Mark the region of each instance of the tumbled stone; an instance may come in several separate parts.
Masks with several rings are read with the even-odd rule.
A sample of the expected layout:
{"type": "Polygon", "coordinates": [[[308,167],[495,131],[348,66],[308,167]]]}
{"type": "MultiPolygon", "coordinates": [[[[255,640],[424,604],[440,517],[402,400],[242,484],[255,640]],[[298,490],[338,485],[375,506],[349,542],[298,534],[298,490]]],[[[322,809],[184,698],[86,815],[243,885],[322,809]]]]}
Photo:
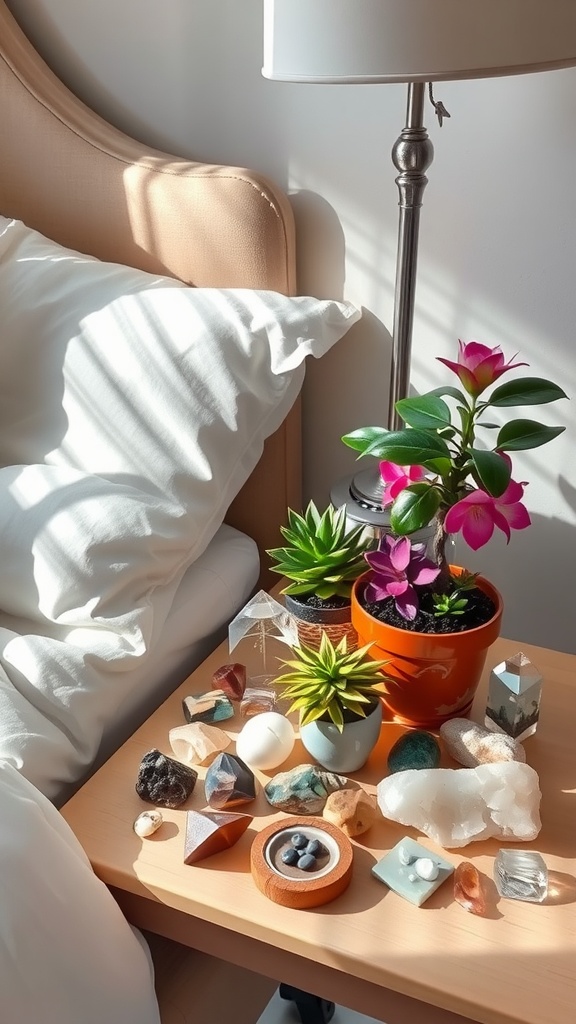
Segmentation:
{"type": "Polygon", "coordinates": [[[163,818],[162,813],[158,810],[147,810],[140,813],[135,820],[133,824],[134,832],[141,838],[149,837],[159,829],[163,822],[163,818]]]}
{"type": "Polygon", "coordinates": [[[475,767],[479,764],[496,763],[506,761],[515,761],[524,763],[526,759],[525,751],[521,743],[504,733],[496,733],[465,718],[455,718],[442,724],[439,733],[448,754],[460,764],[466,767],[475,767]]]}
{"type": "Polygon", "coordinates": [[[267,801],[274,807],[287,813],[300,814],[321,814],[329,794],[348,786],[348,779],[311,764],[305,764],[296,767],[292,770],[275,775],[265,787],[264,791],[267,801]]]}
{"type": "Polygon", "coordinates": [[[187,811],[184,856],[184,863],[190,865],[231,847],[240,839],[253,819],[251,815],[224,811],[193,811],[187,811]]]}
{"type": "Polygon", "coordinates": [[[152,749],[144,755],[140,764],[135,789],[141,798],[155,804],[170,808],[177,808],[190,796],[194,788],[198,775],[195,770],[163,754],[157,749],[152,749]]]}
{"type": "Polygon", "coordinates": [[[230,698],[221,690],[212,690],[204,694],[185,697],[182,702],[184,715],[187,722],[202,722],[209,723],[226,720],[234,716],[234,709],[230,698]]]}
{"type": "Polygon", "coordinates": [[[415,770],[435,768],[439,766],[441,754],[440,747],[435,737],[429,732],[422,730],[410,730],[402,735],[393,745],[388,754],[387,765],[390,772],[396,772],[411,769],[415,770]]]}
{"type": "Polygon", "coordinates": [[[382,780],[377,786],[377,798],[380,809],[385,817],[420,830],[440,846],[447,848],[464,846],[473,841],[495,837],[528,841],[537,837],[541,827],[539,809],[541,797],[538,775],[529,765],[515,762],[480,765],[475,768],[410,770],[396,773],[382,780]]]}
{"type": "Polygon", "coordinates": [[[205,794],[207,802],[211,807],[219,809],[242,805],[255,799],[256,791],[256,784],[254,775],[250,768],[239,758],[231,754],[221,752],[208,768],[205,779],[205,794]]]}
{"type": "Polygon", "coordinates": [[[465,861],[456,866],[454,877],[454,898],[461,906],[469,912],[481,916],[486,912],[486,901],[480,873],[471,862],[465,861]]]}
{"type": "Polygon", "coordinates": [[[267,687],[247,687],[242,698],[240,705],[240,712],[242,716],[247,718],[252,717],[261,713],[272,711],[276,709],[276,703],[277,699],[275,690],[267,687]]]}
{"type": "Polygon", "coordinates": [[[222,730],[201,722],[195,722],[173,728],[169,732],[169,740],[172,751],[182,761],[206,766],[210,764],[219,753],[227,748],[231,742],[230,737],[222,730]]]}
{"type": "Polygon", "coordinates": [[[244,694],[246,688],[247,672],[245,665],[238,663],[234,663],[221,666],[214,672],[212,680],[212,687],[217,690],[221,690],[233,701],[240,701],[244,694]]]}
{"type": "Polygon", "coordinates": [[[342,789],[329,794],[326,800],[322,813],[323,817],[338,827],[349,837],[355,837],[367,831],[374,823],[379,814],[375,796],[367,793],[361,788],[355,789],[342,789]]]}

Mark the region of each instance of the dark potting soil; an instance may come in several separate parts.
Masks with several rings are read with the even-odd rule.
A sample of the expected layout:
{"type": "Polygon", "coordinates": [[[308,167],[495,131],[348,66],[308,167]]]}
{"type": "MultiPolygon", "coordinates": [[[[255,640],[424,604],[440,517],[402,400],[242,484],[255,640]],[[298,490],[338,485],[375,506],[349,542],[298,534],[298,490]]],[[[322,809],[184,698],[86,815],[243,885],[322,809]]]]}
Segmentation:
{"type": "Polygon", "coordinates": [[[338,596],[322,599],[313,594],[307,595],[295,595],[296,599],[302,604],[312,608],[325,609],[335,609],[344,607],[350,604],[349,599],[343,598],[338,596]]]}
{"type": "Polygon", "coordinates": [[[397,611],[393,597],[379,602],[368,603],[362,599],[363,607],[375,618],[389,625],[411,632],[444,634],[462,632],[481,626],[491,619],[495,613],[496,607],[492,599],[478,588],[465,592],[468,603],[462,615],[434,615],[434,605],[431,591],[419,590],[420,608],[414,620],[407,620],[397,611]]]}

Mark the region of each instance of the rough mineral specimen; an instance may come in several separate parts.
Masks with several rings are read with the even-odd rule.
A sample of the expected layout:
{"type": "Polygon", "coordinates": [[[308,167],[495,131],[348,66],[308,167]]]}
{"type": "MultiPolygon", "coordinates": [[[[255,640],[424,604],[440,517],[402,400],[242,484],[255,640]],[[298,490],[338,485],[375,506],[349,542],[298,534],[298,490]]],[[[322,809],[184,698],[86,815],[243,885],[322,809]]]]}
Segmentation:
{"type": "Polygon", "coordinates": [[[394,744],[390,750],[387,760],[387,765],[390,772],[394,772],[413,769],[437,768],[440,762],[441,752],[437,739],[431,733],[421,730],[411,730],[402,735],[394,744]]]}
{"type": "Polygon", "coordinates": [[[508,848],[499,850],[494,863],[494,878],[499,894],[503,897],[531,902],[541,902],[546,899],[548,891],[548,871],[546,863],[540,853],[532,850],[528,851],[508,848]]]}
{"type": "Polygon", "coordinates": [[[475,767],[480,764],[495,763],[506,761],[515,761],[524,763],[526,759],[524,748],[518,741],[503,733],[496,733],[465,718],[455,718],[442,724],[439,731],[447,752],[459,763],[466,767],[475,767]]]}
{"type": "Polygon", "coordinates": [[[480,873],[470,861],[464,861],[456,866],[454,877],[454,899],[467,911],[481,917],[486,911],[486,901],[480,873]]]}
{"type": "Polygon", "coordinates": [[[182,702],[184,715],[187,722],[202,722],[209,723],[226,720],[234,716],[234,709],[229,697],[221,690],[212,690],[204,694],[185,697],[182,702]]]}
{"type": "Polygon", "coordinates": [[[256,791],[256,784],[254,775],[250,768],[239,758],[231,754],[221,752],[208,768],[205,779],[205,794],[208,804],[212,807],[218,809],[233,807],[248,803],[255,799],[256,791]]]}
{"type": "Polygon", "coordinates": [[[192,864],[231,847],[239,840],[253,819],[251,815],[222,811],[187,811],[184,857],[184,864],[192,864]]]}
{"type": "Polygon", "coordinates": [[[195,770],[163,754],[157,749],[152,749],[144,755],[140,764],[135,789],[141,798],[155,804],[170,808],[177,808],[189,797],[194,788],[198,775],[195,770]]]}
{"type": "Polygon", "coordinates": [[[209,765],[219,753],[227,748],[231,742],[230,737],[222,730],[201,722],[195,722],[171,729],[168,735],[171,748],[175,755],[184,762],[202,765],[209,765]]]}
{"type": "Polygon", "coordinates": [[[493,837],[531,841],[538,835],[541,825],[539,810],[541,796],[537,772],[528,765],[512,761],[478,766],[474,768],[409,770],[392,775],[379,782],[377,789],[378,804],[385,817],[419,829],[440,846],[447,848],[464,846],[473,841],[493,837]]]}
{"type": "Polygon", "coordinates": [[[367,793],[361,788],[355,789],[344,789],[328,794],[322,813],[324,818],[341,829],[348,837],[355,837],[367,831],[374,823],[379,815],[376,799],[373,795],[367,793]]]}
{"type": "Polygon", "coordinates": [[[162,813],[158,810],[147,810],[140,813],[135,820],[133,826],[134,831],[139,837],[144,838],[148,837],[155,833],[160,827],[163,822],[162,813]]]}
{"type": "Polygon", "coordinates": [[[285,773],[280,773],[273,777],[264,789],[265,797],[272,806],[287,813],[300,814],[321,814],[329,794],[348,786],[348,779],[310,764],[303,764],[285,773]]]}
{"type": "Polygon", "coordinates": [[[224,692],[232,701],[240,701],[245,693],[247,675],[246,668],[243,664],[235,663],[221,666],[213,673],[212,684],[213,689],[220,690],[224,692]]]}

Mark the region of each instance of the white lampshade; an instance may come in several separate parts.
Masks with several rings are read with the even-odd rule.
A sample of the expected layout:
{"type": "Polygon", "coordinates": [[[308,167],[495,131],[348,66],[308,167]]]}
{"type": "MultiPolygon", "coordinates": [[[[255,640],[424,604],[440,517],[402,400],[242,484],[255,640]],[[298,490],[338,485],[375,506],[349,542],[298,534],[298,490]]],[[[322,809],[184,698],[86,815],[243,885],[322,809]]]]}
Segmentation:
{"type": "Polygon", "coordinates": [[[427,82],[438,80],[503,76],[566,67],[576,65],[576,0],[264,0],[264,77],[275,80],[328,83],[427,82]]]}

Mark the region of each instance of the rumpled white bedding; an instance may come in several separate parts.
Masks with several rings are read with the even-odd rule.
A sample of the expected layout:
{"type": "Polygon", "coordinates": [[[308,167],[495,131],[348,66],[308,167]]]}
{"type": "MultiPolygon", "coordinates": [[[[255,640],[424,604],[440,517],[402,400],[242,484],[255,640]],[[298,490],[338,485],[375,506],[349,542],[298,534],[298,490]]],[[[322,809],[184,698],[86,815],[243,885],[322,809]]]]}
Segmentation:
{"type": "Polygon", "coordinates": [[[129,926],[104,884],[95,876],[83,850],[59,812],[11,765],[0,759],[0,1019],[3,1024],[159,1024],[160,1019],[153,984],[153,973],[149,955],[141,936],[129,926]]]}

